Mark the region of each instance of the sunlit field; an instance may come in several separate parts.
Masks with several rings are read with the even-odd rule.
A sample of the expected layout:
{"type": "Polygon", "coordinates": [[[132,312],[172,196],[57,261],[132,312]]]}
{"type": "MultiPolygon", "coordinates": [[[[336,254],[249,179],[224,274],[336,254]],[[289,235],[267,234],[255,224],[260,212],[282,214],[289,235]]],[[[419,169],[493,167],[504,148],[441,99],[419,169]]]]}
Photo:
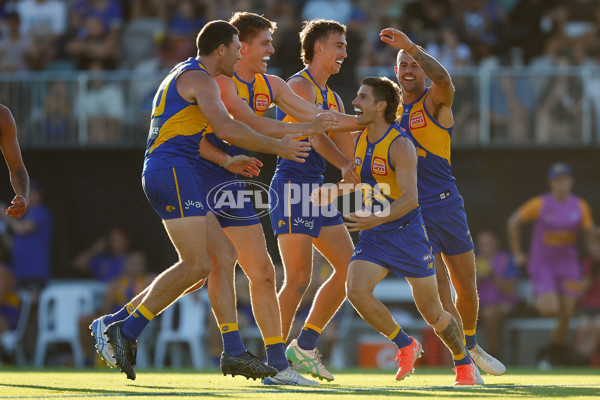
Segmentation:
{"type": "Polygon", "coordinates": [[[45,369],[41,370],[0,369],[0,399],[61,398],[143,397],[162,398],[177,396],[204,398],[247,399],[297,399],[301,397],[308,399],[351,399],[362,398],[372,400],[396,396],[407,398],[453,399],[466,398],[500,399],[539,398],[600,398],[600,369],[555,369],[548,371],[523,368],[510,368],[506,375],[500,377],[484,376],[486,386],[470,387],[452,387],[453,375],[450,369],[419,368],[417,372],[402,382],[394,382],[394,371],[360,370],[356,369],[337,372],[335,382],[324,383],[317,387],[275,387],[262,385],[259,381],[247,380],[242,377],[224,377],[214,370],[208,371],[172,370],[165,371],[147,370],[140,371],[135,381],[128,381],[122,373],[112,370],[45,369]]]}

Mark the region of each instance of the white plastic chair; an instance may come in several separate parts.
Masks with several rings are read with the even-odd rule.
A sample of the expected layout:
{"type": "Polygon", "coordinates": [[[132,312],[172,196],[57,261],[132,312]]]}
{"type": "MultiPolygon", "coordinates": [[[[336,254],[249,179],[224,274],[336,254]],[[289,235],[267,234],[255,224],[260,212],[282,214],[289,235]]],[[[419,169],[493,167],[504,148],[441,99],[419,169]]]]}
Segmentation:
{"type": "MultiPolygon", "coordinates": [[[[207,292],[203,291],[202,293],[195,292],[184,296],[166,310],[161,315],[161,324],[156,340],[155,363],[155,368],[163,368],[164,366],[169,344],[187,344],[189,347],[189,352],[193,367],[197,369],[200,369],[206,366],[206,353],[203,341],[206,335],[206,318],[209,307],[207,292]],[[175,318],[178,310],[178,319],[175,318]]],[[[182,353],[176,350],[170,353],[171,364],[180,365],[182,353]]]]}
{"type": "Polygon", "coordinates": [[[3,332],[0,336],[0,343],[3,349],[9,353],[14,354],[16,363],[18,366],[22,366],[26,364],[26,360],[22,344],[22,340],[29,320],[32,303],[32,297],[28,290],[20,290],[18,294],[21,302],[19,320],[16,329],[3,332]]]}
{"type": "Polygon", "coordinates": [[[88,285],[75,283],[69,284],[55,284],[47,287],[41,292],[39,305],[38,326],[38,333],[34,365],[41,368],[44,364],[48,345],[52,343],[68,343],[72,349],[75,365],[80,367],[85,364],[79,339],[79,318],[83,315],[88,315],[93,312],[94,304],[94,294],[88,285]]]}

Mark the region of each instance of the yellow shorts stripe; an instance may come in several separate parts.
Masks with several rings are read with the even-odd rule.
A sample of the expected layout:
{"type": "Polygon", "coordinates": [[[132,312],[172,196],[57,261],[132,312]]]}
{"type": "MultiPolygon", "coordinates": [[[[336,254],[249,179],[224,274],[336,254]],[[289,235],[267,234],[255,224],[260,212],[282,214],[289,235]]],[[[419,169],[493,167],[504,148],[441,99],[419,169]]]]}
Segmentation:
{"type": "Polygon", "coordinates": [[[174,166],[173,168],[173,172],[176,188],[179,205],[180,213],[181,211],[181,216],[183,219],[184,215],[183,210],[180,193],[178,184],[176,172],[174,166]]]}

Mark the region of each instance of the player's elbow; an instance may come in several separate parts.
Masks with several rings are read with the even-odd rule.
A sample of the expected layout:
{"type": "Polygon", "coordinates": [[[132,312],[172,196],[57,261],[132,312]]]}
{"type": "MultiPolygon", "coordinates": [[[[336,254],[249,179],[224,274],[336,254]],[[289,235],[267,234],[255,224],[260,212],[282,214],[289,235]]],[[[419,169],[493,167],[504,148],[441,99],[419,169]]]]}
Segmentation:
{"type": "Polygon", "coordinates": [[[236,121],[233,120],[226,122],[215,128],[214,133],[221,140],[229,142],[236,137],[236,133],[238,129],[236,121]]]}

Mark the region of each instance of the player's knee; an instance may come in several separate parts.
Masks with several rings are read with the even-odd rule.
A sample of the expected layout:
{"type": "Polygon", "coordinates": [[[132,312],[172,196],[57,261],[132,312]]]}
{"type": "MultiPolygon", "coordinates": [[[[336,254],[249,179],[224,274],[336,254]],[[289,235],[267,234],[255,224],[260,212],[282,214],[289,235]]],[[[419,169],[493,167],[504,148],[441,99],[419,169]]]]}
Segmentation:
{"type": "Polygon", "coordinates": [[[186,262],[184,259],[179,267],[182,269],[182,277],[187,280],[190,286],[207,277],[210,272],[211,268],[211,264],[208,260],[195,260],[186,262]]]}
{"type": "Polygon", "coordinates": [[[360,283],[355,280],[349,280],[346,284],[346,294],[348,299],[354,307],[359,306],[368,298],[373,296],[373,290],[365,285],[360,283]]]}
{"type": "Polygon", "coordinates": [[[275,275],[274,268],[270,262],[258,271],[254,271],[248,274],[248,278],[253,286],[256,287],[264,288],[264,290],[270,290],[275,284],[275,275]]]}
{"type": "Polygon", "coordinates": [[[311,276],[310,272],[298,271],[293,272],[295,273],[286,273],[286,285],[290,286],[294,288],[299,292],[304,293],[307,289],[311,281],[311,276]]]}

